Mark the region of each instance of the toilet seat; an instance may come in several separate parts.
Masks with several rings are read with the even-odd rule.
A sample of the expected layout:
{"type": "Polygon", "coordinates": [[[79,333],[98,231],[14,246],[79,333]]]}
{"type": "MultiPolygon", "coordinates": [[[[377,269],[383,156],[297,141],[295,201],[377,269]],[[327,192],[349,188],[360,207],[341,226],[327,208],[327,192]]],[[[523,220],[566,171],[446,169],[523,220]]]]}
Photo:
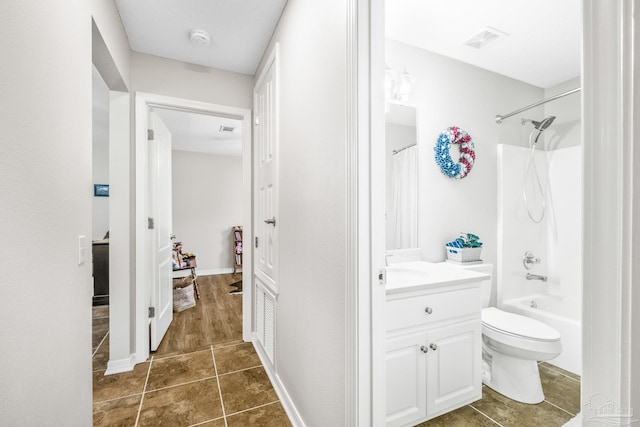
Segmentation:
{"type": "Polygon", "coordinates": [[[482,310],[482,333],[485,344],[496,351],[527,360],[536,360],[540,361],[552,359],[562,352],[562,346],[559,332],[553,328],[539,321],[516,314],[507,312],[491,307],[482,310]]]}
{"type": "Polygon", "coordinates": [[[560,339],[560,333],[556,330],[548,325],[537,320],[513,313],[500,310],[494,307],[482,309],[481,319],[482,318],[482,325],[499,333],[503,333],[511,336],[542,341],[556,341],[560,339]]]}

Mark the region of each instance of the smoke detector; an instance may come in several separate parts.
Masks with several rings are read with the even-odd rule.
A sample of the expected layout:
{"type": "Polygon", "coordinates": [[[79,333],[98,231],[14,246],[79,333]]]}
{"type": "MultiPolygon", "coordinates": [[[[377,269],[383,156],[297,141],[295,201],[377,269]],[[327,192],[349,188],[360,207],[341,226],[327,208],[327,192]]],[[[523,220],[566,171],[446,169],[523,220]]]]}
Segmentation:
{"type": "Polygon", "coordinates": [[[211,40],[210,34],[206,31],[199,29],[192,29],[189,34],[191,42],[197,45],[201,46],[205,46],[210,44],[211,40]]]}
{"type": "Polygon", "coordinates": [[[496,29],[491,27],[485,27],[483,30],[464,43],[466,45],[478,49],[480,49],[501,39],[506,38],[509,34],[496,29]]]}

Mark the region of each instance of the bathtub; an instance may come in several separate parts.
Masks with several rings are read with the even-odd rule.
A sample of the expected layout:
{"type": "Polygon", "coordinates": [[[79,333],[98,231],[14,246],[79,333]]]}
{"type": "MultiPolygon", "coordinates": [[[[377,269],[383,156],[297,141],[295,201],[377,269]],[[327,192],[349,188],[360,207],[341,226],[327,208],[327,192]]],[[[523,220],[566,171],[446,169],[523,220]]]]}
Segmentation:
{"type": "Polygon", "coordinates": [[[525,297],[510,299],[502,302],[499,308],[544,322],[555,329],[560,333],[563,350],[559,356],[546,362],[578,375],[582,375],[582,360],[581,356],[582,348],[581,309],[580,300],[567,300],[560,297],[548,295],[531,295],[525,297]]]}

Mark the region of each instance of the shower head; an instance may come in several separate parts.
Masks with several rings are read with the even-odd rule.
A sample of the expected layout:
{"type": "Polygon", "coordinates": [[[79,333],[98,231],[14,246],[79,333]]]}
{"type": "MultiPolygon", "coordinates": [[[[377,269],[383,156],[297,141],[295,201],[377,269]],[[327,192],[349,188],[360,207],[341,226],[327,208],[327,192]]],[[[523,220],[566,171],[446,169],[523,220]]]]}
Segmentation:
{"type": "Polygon", "coordinates": [[[543,131],[548,127],[549,127],[554,120],[555,120],[555,116],[549,116],[541,121],[540,123],[535,123],[534,121],[534,125],[539,131],[543,131]]]}
{"type": "MultiPolygon", "coordinates": [[[[555,116],[550,116],[546,118],[539,122],[531,119],[521,118],[521,124],[523,125],[528,122],[531,122],[534,126],[538,133],[534,141],[534,144],[537,144],[538,140],[545,129],[548,128],[555,119],[555,116]]],[[[533,135],[533,130],[532,133],[533,135]]]]}
{"type": "Polygon", "coordinates": [[[521,124],[523,125],[528,122],[530,122],[534,125],[535,129],[540,131],[540,132],[544,131],[547,127],[551,125],[551,123],[555,120],[555,116],[550,116],[546,118],[539,122],[531,119],[527,119],[525,118],[521,119],[521,124]]]}

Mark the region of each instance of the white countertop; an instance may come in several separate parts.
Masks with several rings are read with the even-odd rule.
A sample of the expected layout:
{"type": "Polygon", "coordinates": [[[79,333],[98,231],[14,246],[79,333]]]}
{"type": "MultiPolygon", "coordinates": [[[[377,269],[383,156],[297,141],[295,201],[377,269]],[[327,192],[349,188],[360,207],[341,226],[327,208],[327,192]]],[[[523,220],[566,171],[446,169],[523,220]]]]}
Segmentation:
{"type": "Polygon", "coordinates": [[[391,294],[414,291],[451,285],[455,285],[481,281],[490,278],[489,275],[465,269],[457,268],[453,265],[441,263],[433,263],[422,261],[412,261],[392,264],[386,268],[386,293],[391,294]]]}

